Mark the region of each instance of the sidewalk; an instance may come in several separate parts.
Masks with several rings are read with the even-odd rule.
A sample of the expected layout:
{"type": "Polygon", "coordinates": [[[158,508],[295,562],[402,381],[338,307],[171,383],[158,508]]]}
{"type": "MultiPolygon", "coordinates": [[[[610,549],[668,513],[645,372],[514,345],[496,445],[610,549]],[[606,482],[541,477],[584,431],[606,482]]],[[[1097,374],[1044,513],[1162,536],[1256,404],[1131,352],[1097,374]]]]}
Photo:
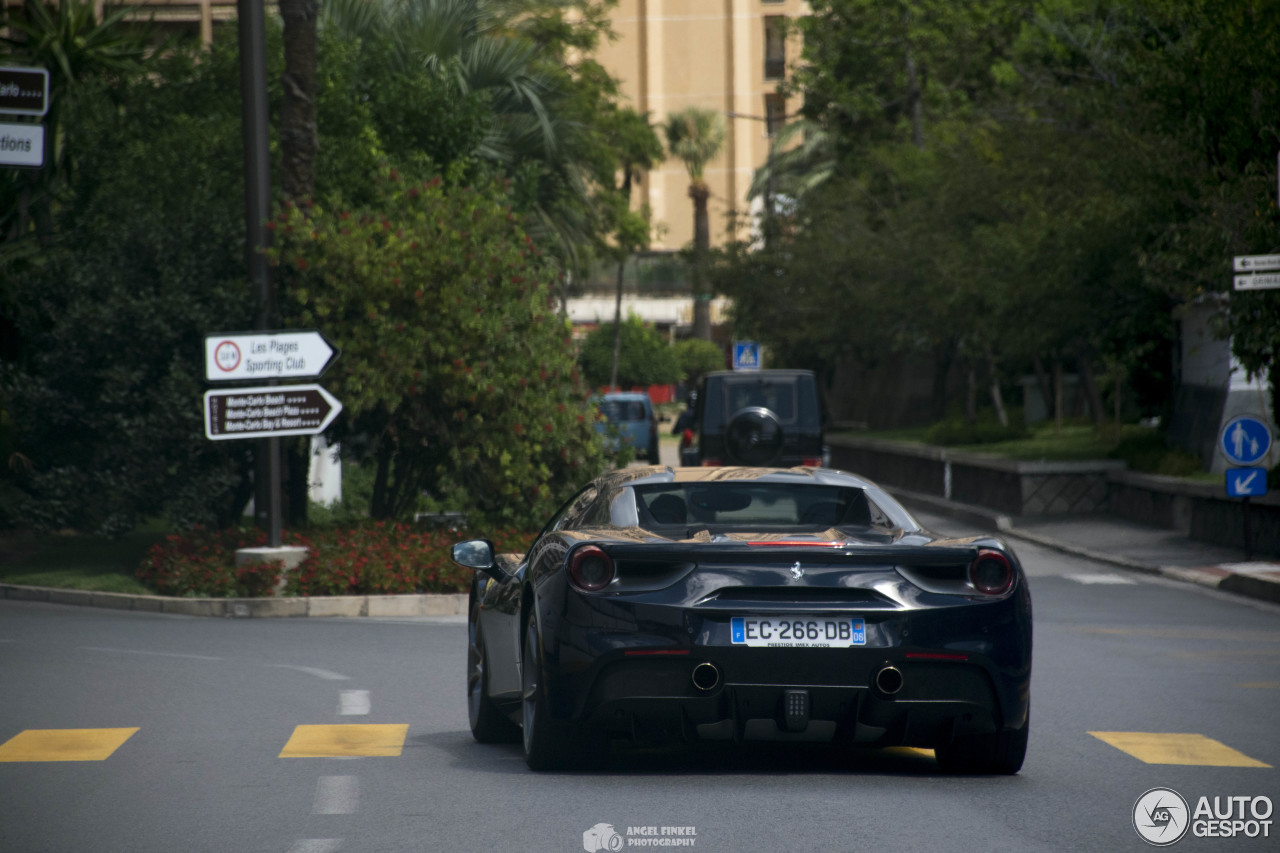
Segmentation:
{"type": "Polygon", "coordinates": [[[1029,541],[1056,550],[1128,569],[1194,583],[1267,601],[1280,603],[1280,560],[1264,557],[1247,560],[1243,551],[1199,542],[1173,530],[1150,527],[1108,516],[1097,515],[1011,518],[984,508],[960,504],[931,496],[890,489],[906,506],[949,516],[977,526],[995,530],[1008,539],[1029,541]]]}

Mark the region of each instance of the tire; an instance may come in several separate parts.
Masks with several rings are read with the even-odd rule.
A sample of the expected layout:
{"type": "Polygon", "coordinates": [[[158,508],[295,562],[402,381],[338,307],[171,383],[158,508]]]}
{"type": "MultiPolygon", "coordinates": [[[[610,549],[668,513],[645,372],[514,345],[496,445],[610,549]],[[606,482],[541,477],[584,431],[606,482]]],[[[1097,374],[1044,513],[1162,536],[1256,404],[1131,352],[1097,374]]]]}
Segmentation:
{"type": "Polygon", "coordinates": [[[563,769],[571,766],[573,757],[572,742],[551,717],[547,706],[546,683],[536,616],[531,615],[525,632],[522,663],[522,741],[525,760],[530,769],[537,771],[563,769]]]}
{"type": "Polygon", "coordinates": [[[467,694],[469,723],[474,739],[480,743],[514,743],[519,737],[519,729],[493,702],[489,695],[487,656],[482,633],[474,607],[468,624],[469,634],[467,673],[467,694]]]}
{"type": "Polygon", "coordinates": [[[780,464],[784,441],[784,434],[776,415],[768,409],[760,407],[750,407],[735,413],[725,427],[724,443],[727,460],[732,464],[751,466],[767,466],[780,464]]]}
{"type": "Polygon", "coordinates": [[[950,743],[935,750],[938,765],[946,773],[1012,775],[1018,773],[1024,762],[1029,737],[1029,718],[1021,728],[1012,731],[1002,730],[993,734],[956,737],[950,743]]]}

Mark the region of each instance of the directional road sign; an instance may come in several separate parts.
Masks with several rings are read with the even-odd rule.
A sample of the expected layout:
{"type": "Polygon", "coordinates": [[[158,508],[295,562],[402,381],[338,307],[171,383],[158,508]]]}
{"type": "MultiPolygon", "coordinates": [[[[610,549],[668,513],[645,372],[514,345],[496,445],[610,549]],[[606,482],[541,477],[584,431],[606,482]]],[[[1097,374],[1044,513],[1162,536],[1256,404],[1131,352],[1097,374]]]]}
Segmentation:
{"type": "Polygon", "coordinates": [[[0,123],[0,166],[35,168],[40,168],[44,165],[45,139],[44,126],[36,124],[0,123]]]}
{"type": "Polygon", "coordinates": [[[1265,273],[1267,274],[1236,275],[1233,279],[1233,289],[1237,291],[1272,289],[1280,288],[1280,273],[1265,273]]]}
{"type": "Polygon", "coordinates": [[[212,440],[263,438],[319,434],[330,425],[342,409],[341,403],[318,384],[289,386],[270,386],[207,391],[204,396],[204,407],[206,436],[212,440]]]}
{"type": "Polygon", "coordinates": [[[1220,438],[1220,448],[1228,460],[1236,465],[1250,465],[1262,459],[1270,451],[1271,437],[1269,428],[1262,419],[1252,416],[1237,416],[1228,422],[1222,431],[1220,438]]]}
{"type": "Polygon", "coordinates": [[[735,341],[733,345],[733,361],[732,366],[734,370],[759,370],[761,365],[760,346],[758,342],[752,341],[735,341]]]}
{"type": "Polygon", "coordinates": [[[1261,496],[1267,494],[1267,469],[1256,467],[1248,468],[1231,468],[1226,473],[1226,489],[1228,497],[1244,497],[1261,496]]]}
{"type": "Polygon", "coordinates": [[[312,330],[247,333],[216,333],[205,336],[206,381],[233,381],[313,377],[319,377],[334,359],[338,353],[319,331],[312,330]]]}
{"type": "Polygon", "coordinates": [[[45,115],[48,109],[49,75],[47,69],[26,67],[0,67],[0,114],[32,116],[40,117],[45,115]]]}
{"type": "Polygon", "coordinates": [[[1236,256],[1233,260],[1233,267],[1236,272],[1254,272],[1276,270],[1280,270],[1280,255],[1256,255],[1254,256],[1236,256]]]}

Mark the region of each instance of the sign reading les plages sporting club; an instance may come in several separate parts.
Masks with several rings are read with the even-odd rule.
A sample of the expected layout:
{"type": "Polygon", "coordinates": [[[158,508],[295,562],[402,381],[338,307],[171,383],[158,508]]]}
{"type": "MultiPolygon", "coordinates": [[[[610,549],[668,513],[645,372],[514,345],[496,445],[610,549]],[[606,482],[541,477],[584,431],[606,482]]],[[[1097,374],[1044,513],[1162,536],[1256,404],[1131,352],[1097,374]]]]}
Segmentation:
{"type": "Polygon", "coordinates": [[[296,330],[275,332],[217,333],[205,336],[206,381],[235,381],[314,377],[320,376],[340,353],[318,330],[296,330]]]}

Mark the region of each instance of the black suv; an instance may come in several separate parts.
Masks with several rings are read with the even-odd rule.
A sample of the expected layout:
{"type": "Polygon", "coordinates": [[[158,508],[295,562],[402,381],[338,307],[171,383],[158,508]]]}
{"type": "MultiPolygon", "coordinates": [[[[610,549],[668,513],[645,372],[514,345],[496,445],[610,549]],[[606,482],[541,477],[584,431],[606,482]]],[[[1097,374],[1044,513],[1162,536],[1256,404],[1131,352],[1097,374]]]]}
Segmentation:
{"type": "Polygon", "coordinates": [[[823,465],[824,419],[814,374],[805,370],[760,370],[756,371],[720,371],[707,374],[698,383],[691,442],[682,451],[682,465],[703,466],[736,465],[778,467],[823,465]]]}

